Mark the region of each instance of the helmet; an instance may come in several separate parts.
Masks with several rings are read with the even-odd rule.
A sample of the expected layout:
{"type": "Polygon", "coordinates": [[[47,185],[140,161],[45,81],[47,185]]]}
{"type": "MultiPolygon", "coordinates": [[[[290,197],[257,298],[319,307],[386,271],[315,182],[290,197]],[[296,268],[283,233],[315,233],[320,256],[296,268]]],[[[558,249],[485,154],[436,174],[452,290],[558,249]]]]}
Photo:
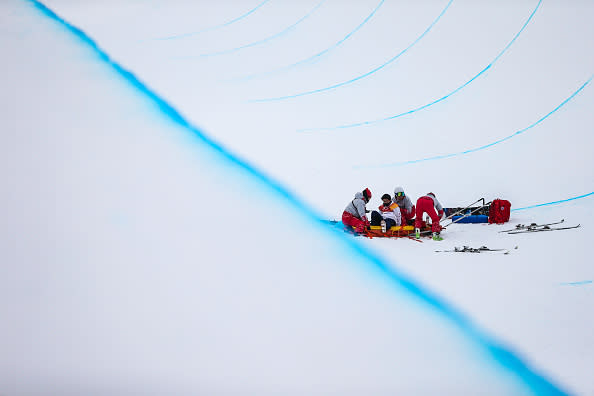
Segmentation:
{"type": "Polygon", "coordinates": [[[367,188],[362,191],[364,197],[369,201],[371,199],[372,195],[371,190],[370,192],[369,188],[367,188]]]}

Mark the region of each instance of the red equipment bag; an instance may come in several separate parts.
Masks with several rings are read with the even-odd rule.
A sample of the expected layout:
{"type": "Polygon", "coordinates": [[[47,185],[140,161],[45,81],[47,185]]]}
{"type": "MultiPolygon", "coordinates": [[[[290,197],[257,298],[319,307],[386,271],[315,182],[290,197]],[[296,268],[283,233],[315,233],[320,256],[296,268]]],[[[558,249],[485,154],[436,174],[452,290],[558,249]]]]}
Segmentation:
{"type": "Polygon", "coordinates": [[[509,221],[510,215],[511,204],[508,200],[496,199],[492,201],[489,212],[488,221],[490,223],[502,224],[509,221]]]}

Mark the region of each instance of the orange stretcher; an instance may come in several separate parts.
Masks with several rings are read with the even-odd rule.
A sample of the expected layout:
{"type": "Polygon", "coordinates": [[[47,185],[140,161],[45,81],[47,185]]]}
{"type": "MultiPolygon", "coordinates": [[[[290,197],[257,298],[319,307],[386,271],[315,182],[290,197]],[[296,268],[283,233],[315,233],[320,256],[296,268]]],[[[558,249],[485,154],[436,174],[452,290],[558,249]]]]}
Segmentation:
{"type": "MultiPolygon", "coordinates": [[[[380,237],[396,238],[405,237],[409,237],[414,236],[415,227],[411,225],[403,225],[401,226],[395,226],[390,228],[383,232],[381,226],[371,226],[367,227],[365,233],[359,234],[369,238],[380,237]]],[[[431,225],[424,222],[422,224],[421,231],[424,235],[431,232],[431,225]]],[[[355,233],[355,227],[352,227],[353,232],[355,233]]]]}

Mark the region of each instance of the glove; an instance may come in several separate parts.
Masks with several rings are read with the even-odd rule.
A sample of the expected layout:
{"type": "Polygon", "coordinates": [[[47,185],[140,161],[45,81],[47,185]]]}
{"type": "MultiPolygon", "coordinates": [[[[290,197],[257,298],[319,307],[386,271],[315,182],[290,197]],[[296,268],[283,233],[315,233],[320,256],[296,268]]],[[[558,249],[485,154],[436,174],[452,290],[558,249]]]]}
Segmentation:
{"type": "Polygon", "coordinates": [[[362,220],[364,224],[366,227],[369,226],[370,226],[370,222],[369,221],[367,218],[368,217],[363,217],[362,220]]]}

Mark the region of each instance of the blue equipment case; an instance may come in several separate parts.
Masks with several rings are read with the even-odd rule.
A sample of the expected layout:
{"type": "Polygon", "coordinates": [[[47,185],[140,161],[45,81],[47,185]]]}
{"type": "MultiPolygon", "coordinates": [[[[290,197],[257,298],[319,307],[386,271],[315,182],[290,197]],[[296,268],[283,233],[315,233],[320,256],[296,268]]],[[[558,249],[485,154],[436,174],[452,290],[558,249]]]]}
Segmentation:
{"type": "Polygon", "coordinates": [[[452,217],[452,222],[460,224],[461,223],[488,223],[488,216],[486,215],[470,215],[465,217],[461,215],[457,215],[452,217]]]}

